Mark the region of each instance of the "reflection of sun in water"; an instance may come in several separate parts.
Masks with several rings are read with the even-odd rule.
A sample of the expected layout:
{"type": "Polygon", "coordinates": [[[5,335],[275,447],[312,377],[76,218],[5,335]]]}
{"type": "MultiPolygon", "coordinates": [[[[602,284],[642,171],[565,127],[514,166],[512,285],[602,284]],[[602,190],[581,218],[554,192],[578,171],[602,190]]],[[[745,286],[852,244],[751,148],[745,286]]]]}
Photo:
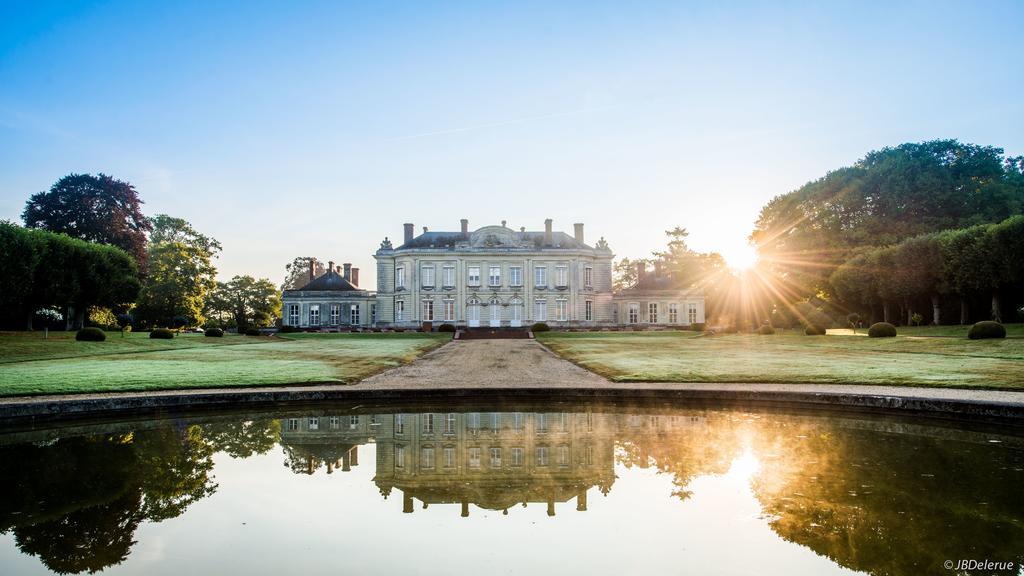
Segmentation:
{"type": "Polygon", "coordinates": [[[745,482],[750,480],[754,474],[758,472],[761,466],[759,461],[749,449],[741,455],[733,460],[729,470],[725,476],[728,478],[745,482]]]}

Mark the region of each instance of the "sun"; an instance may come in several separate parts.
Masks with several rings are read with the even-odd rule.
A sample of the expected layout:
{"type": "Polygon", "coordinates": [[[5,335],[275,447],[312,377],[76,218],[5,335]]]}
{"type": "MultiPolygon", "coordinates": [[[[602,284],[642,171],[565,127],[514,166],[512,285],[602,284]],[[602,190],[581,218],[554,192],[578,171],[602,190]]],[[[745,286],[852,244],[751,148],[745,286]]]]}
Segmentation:
{"type": "Polygon", "coordinates": [[[747,245],[739,245],[741,246],[732,247],[728,250],[722,251],[722,255],[728,267],[737,271],[745,271],[753,267],[757,264],[759,258],[756,250],[753,246],[747,245]]]}

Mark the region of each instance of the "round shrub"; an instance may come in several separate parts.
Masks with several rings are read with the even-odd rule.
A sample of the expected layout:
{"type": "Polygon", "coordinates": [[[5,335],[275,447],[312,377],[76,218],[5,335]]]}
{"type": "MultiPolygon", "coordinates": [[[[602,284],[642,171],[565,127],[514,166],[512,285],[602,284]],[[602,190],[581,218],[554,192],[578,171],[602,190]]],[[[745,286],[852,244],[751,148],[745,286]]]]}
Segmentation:
{"type": "Polygon", "coordinates": [[[973,340],[978,339],[1005,338],[1006,334],[1005,327],[1000,323],[992,321],[982,321],[975,324],[969,329],[968,338],[973,340]]]}
{"type": "Polygon", "coordinates": [[[437,331],[440,332],[452,333],[456,331],[456,327],[453,324],[447,323],[439,325],[437,331]]]}
{"type": "Polygon", "coordinates": [[[170,339],[174,338],[174,332],[168,329],[164,328],[156,328],[151,331],[149,338],[152,339],[170,339]]]}
{"type": "Polygon", "coordinates": [[[223,337],[224,333],[223,329],[217,328],[209,328],[204,332],[205,336],[210,337],[223,337]]]}
{"type": "Polygon", "coordinates": [[[826,335],[826,328],[817,325],[809,324],[805,329],[805,335],[813,336],[818,335],[826,335]]]}
{"type": "Polygon", "coordinates": [[[249,328],[244,331],[245,335],[250,336],[260,336],[261,334],[260,330],[256,328],[249,328]]]}
{"type": "Polygon", "coordinates": [[[770,325],[765,324],[765,325],[760,326],[758,330],[758,334],[763,335],[770,335],[775,334],[774,328],[770,325]]]}
{"type": "Polygon", "coordinates": [[[531,330],[534,332],[543,332],[550,331],[550,326],[543,322],[537,322],[532,325],[531,330]]]}
{"type": "Polygon", "coordinates": [[[893,324],[885,322],[878,322],[870,325],[868,332],[869,337],[875,338],[897,337],[897,329],[893,324]]]}
{"type": "Polygon", "coordinates": [[[96,341],[100,342],[105,341],[106,337],[105,333],[102,329],[95,327],[87,327],[79,330],[76,334],[75,340],[80,341],[96,341]]]}

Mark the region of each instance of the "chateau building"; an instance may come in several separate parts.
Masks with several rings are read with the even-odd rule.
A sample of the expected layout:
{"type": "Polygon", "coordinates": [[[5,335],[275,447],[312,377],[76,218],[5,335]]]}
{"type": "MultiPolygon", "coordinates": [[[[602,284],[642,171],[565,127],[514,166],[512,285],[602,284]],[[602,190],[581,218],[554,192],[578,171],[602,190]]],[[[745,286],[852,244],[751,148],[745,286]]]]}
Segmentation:
{"type": "Polygon", "coordinates": [[[396,247],[386,237],[374,255],[377,268],[377,291],[359,288],[358,267],[329,265],[326,274],[314,278],[315,262],[311,266],[309,283],[296,290],[283,291],[283,325],[304,328],[334,329],[368,327],[420,328],[425,322],[435,325],[447,323],[462,327],[525,327],[541,321],[555,327],[597,328],[621,325],[684,326],[704,323],[704,297],[701,290],[672,288],[669,278],[639,270],[637,285],[615,294],[612,288],[612,251],[603,237],[591,246],[585,242],[583,223],[574,224],[573,235],[553,230],[552,219],[545,220],[543,231],[513,230],[504,222],[470,231],[468,220],[462,219],[460,231],[431,231],[426,227],[416,236],[413,223],[405,224],[403,243],[396,247]]]}
{"type": "Polygon", "coordinates": [[[552,230],[552,220],[546,220],[543,231],[512,230],[504,224],[469,231],[468,220],[462,219],[459,232],[429,231],[425,226],[421,235],[414,235],[414,224],[405,224],[404,242],[397,248],[386,238],[375,255],[377,262],[377,299],[378,321],[395,326],[417,326],[424,322],[449,323],[462,326],[517,327],[543,321],[554,326],[594,326],[612,323],[612,252],[602,237],[593,247],[584,242],[584,224],[574,224],[574,235],[552,230]]]}

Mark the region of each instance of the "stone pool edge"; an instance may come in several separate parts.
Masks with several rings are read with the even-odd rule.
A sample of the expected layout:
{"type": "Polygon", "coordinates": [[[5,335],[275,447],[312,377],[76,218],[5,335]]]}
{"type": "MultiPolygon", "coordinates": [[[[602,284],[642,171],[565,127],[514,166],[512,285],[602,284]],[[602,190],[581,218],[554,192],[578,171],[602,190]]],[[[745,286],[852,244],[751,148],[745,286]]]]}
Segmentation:
{"type": "Polygon", "coordinates": [[[619,401],[687,401],[758,406],[793,406],[889,413],[912,413],[945,417],[1009,420],[1024,424],[1024,392],[986,391],[966,391],[958,397],[948,389],[913,388],[888,390],[884,393],[850,390],[856,386],[845,386],[832,392],[819,385],[801,385],[638,383],[610,383],[602,386],[570,387],[523,386],[507,387],[363,387],[357,385],[318,385],[126,393],[0,398],[0,421],[5,424],[169,412],[282,406],[325,401],[380,401],[384,402],[436,400],[536,399],[619,401]]]}

